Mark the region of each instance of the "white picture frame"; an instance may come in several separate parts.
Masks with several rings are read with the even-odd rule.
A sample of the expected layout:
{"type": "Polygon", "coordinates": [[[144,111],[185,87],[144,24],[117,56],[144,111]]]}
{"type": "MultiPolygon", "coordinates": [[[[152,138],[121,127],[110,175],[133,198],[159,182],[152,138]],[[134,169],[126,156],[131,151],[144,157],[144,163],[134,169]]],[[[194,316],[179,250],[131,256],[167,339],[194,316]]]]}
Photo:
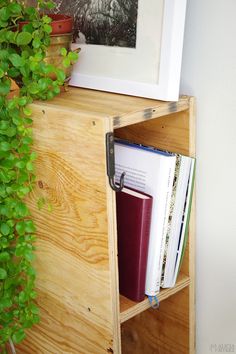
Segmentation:
{"type": "MultiPolygon", "coordinates": [[[[86,61],[86,55],[92,55],[86,52],[86,47],[82,48],[78,63],[74,66],[71,79],[69,85],[98,90],[129,95],[169,101],[177,101],[179,97],[179,89],[183,46],[186,4],[187,0],[163,0],[162,25],[160,34],[152,33],[152,36],[158,37],[158,34],[161,39],[159,53],[159,59],[157,64],[158,68],[158,79],[154,82],[143,82],[127,79],[117,77],[117,66],[116,69],[116,77],[94,74],[94,65],[93,65],[93,74],[89,74],[89,67],[86,73],[81,72],[80,67],[80,60],[86,61]]],[[[107,50],[107,47],[97,46],[93,46],[93,50],[97,51],[98,56],[102,49],[107,50]]],[[[116,55],[114,48],[110,55],[116,55]]],[[[118,55],[122,57],[122,52],[118,55]]],[[[143,65],[142,70],[146,69],[143,65]]],[[[144,0],[147,2],[151,0],[144,0]]]]}

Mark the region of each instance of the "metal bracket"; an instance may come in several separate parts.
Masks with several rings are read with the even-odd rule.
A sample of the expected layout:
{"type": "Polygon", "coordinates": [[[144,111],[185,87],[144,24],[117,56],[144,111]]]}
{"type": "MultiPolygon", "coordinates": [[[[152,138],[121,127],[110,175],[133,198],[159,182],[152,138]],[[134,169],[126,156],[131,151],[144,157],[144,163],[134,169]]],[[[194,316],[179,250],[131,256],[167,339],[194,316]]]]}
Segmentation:
{"type": "Polygon", "coordinates": [[[111,132],[110,132],[106,134],[106,152],[107,170],[107,174],[109,179],[109,183],[112,189],[117,192],[122,190],[124,186],[124,180],[125,172],[122,173],[120,178],[120,182],[119,185],[116,185],[115,182],[114,177],[115,179],[115,165],[114,146],[114,134],[111,132]]]}

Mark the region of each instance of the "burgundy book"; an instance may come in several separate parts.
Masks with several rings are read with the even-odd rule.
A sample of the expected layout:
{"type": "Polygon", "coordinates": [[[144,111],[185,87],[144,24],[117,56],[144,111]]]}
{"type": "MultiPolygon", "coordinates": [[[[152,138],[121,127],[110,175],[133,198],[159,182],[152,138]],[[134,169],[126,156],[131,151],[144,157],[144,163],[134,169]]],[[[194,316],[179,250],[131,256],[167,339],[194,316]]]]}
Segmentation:
{"type": "Polygon", "coordinates": [[[119,280],[119,285],[120,293],[130,299],[138,302],[143,300],[145,296],[145,285],[149,238],[152,206],[152,198],[151,196],[133,189],[125,187],[122,191],[116,193],[117,217],[118,247],[119,280]]]}

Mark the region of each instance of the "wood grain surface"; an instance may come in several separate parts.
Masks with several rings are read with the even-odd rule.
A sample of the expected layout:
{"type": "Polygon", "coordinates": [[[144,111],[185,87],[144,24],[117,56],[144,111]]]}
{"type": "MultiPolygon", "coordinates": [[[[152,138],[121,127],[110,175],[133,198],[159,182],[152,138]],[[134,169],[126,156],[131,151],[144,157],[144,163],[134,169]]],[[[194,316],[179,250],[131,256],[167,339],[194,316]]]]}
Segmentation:
{"type": "MultiPolygon", "coordinates": [[[[194,98],[189,98],[189,109],[170,114],[165,116],[144,121],[138,124],[133,124],[116,130],[116,136],[125,139],[141,144],[153,146],[162,149],[195,157],[195,102],[194,98]]],[[[188,283],[184,283],[188,290],[184,300],[188,302],[189,310],[187,333],[188,335],[188,350],[183,351],[191,354],[195,353],[195,197],[193,197],[192,209],[189,228],[189,239],[187,244],[183,261],[181,267],[181,273],[176,285],[176,289],[170,289],[173,295],[178,289],[182,279],[188,279],[188,283]]],[[[147,300],[140,304],[133,305],[121,297],[121,321],[128,319],[148,308],[149,305],[147,300]],[[127,303],[130,305],[126,308],[127,303]]],[[[123,331],[122,342],[122,350],[126,354],[125,336],[123,331]]],[[[176,303],[176,306],[182,306],[182,302],[176,303]]],[[[159,296],[162,300],[162,291],[159,296]]],[[[159,352],[168,354],[168,351],[159,352]]],[[[168,338],[168,332],[164,335],[168,338]]],[[[145,319],[144,313],[141,318],[145,319]]],[[[160,353],[154,351],[149,353],[160,353]]],[[[162,308],[163,302],[160,303],[162,308]]],[[[173,353],[178,353],[178,351],[173,353]]]]}
{"type": "Polygon", "coordinates": [[[192,216],[190,230],[190,239],[176,288],[164,290],[161,294],[161,307],[159,311],[147,310],[147,301],[139,305],[121,297],[119,307],[119,299],[115,194],[107,183],[105,133],[114,130],[116,135],[137,142],[193,156],[195,152],[194,137],[194,99],[184,96],[177,102],[166,102],[69,87],[69,92],[62,93],[51,102],[37,102],[32,105],[33,110],[35,147],[38,154],[36,169],[37,180],[35,189],[27,200],[37,225],[37,259],[35,263],[37,274],[38,303],[41,311],[41,322],[28,332],[27,339],[17,347],[17,354],[88,354],[111,353],[120,354],[122,345],[122,353],[149,354],[179,354],[194,353],[194,251],[194,212],[192,216]],[[45,198],[45,206],[40,211],[36,205],[39,198],[45,198]],[[122,339],[119,333],[122,326],[122,339]]]}
{"type": "MultiPolygon", "coordinates": [[[[120,309],[121,313],[120,320],[122,324],[124,322],[144,311],[151,307],[148,298],[139,303],[132,301],[121,295],[120,298],[120,309]]],[[[163,301],[181,290],[190,285],[190,278],[186,276],[185,276],[181,273],[178,278],[176,285],[172,288],[162,289],[158,295],[158,299],[162,306],[162,301],[163,301]]]]}
{"type": "Polygon", "coordinates": [[[187,287],[161,303],[159,310],[150,309],[145,311],[124,323],[122,325],[122,353],[125,354],[182,354],[194,354],[190,351],[189,344],[189,304],[188,300],[189,296],[189,288],[187,287]]]}
{"type": "Polygon", "coordinates": [[[93,90],[69,87],[69,92],[62,93],[58,96],[50,103],[46,102],[43,103],[44,107],[49,105],[62,108],[66,107],[70,110],[75,110],[80,112],[84,112],[88,115],[93,115],[99,117],[104,117],[111,121],[114,129],[148,120],[167,115],[174,112],[188,110],[190,97],[186,96],[181,96],[178,102],[168,102],[160,101],[144,98],[116,94],[93,90]]]}
{"type": "Polygon", "coordinates": [[[49,107],[41,108],[34,106],[34,126],[35,148],[38,154],[36,174],[37,178],[36,187],[28,201],[38,228],[37,255],[36,267],[37,271],[37,286],[39,293],[38,301],[41,311],[41,322],[30,331],[26,340],[18,349],[18,353],[105,353],[113,348],[114,328],[113,309],[114,305],[111,296],[111,274],[109,256],[109,251],[107,201],[107,184],[104,135],[105,135],[104,121],[93,117],[84,118],[79,114],[49,107]],[[37,210],[37,198],[45,198],[46,204],[42,210],[37,210]],[[51,212],[46,209],[49,204],[53,208],[51,212]]]}

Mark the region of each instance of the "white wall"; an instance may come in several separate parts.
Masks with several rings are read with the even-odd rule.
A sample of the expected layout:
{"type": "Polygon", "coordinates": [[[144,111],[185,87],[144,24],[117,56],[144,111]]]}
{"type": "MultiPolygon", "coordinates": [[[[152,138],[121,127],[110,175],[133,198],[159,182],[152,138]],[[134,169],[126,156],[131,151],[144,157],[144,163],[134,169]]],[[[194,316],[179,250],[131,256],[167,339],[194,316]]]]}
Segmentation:
{"type": "Polygon", "coordinates": [[[197,292],[197,354],[203,354],[219,352],[236,351],[236,188],[236,0],[188,0],[185,39],[182,69],[181,93],[194,95],[197,99],[197,292]],[[221,344],[234,344],[234,346],[220,347],[221,344]]]}

